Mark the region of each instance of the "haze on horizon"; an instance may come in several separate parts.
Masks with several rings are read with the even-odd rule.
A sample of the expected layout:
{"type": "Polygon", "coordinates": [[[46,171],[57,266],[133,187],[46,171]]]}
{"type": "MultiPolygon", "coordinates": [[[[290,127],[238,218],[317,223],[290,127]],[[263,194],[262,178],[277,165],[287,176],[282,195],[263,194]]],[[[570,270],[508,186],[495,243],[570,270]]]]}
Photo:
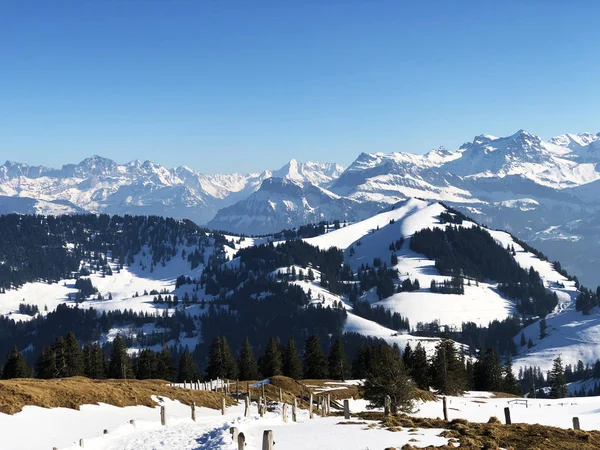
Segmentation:
{"type": "Polygon", "coordinates": [[[52,2],[13,2],[3,5],[0,16],[0,159],[57,167],[97,154],[124,163],[136,159],[151,160],[167,167],[185,165],[205,173],[255,172],[279,168],[292,158],[349,165],[360,152],[424,152],[442,145],[454,149],[482,132],[505,137],[522,128],[546,138],[563,133],[598,132],[600,91],[596,75],[600,66],[596,34],[599,5],[595,2],[489,2],[467,1],[456,4],[436,0],[417,5],[389,0],[376,1],[282,2],[127,2],[121,1],[85,2],[68,0],[52,2]]]}

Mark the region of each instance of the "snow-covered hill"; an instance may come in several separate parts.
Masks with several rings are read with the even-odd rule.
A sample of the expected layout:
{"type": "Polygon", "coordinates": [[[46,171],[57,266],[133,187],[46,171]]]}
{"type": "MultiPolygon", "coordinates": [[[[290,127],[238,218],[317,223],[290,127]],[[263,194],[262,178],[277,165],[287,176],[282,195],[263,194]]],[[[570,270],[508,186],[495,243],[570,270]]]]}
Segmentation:
{"type": "Polygon", "coordinates": [[[562,135],[546,140],[520,129],[506,138],[483,134],[456,149],[439,148],[424,155],[405,153],[362,153],[346,170],[334,163],[302,163],[294,159],[280,169],[251,174],[206,175],[184,166],[170,170],[148,161],[119,164],[101,157],[94,157],[56,169],[9,162],[0,167],[0,212],[38,211],[43,213],[88,211],[124,214],[157,214],[191,219],[200,224],[210,223],[213,227],[246,234],[263,234],[301,225],[309,221],[344,219],[360,220],[397,202],[412,197],[448,203],[490,226],[509,230],[520,238],[538,247],[554,259],[560,259],[565,267],[587,285],[600,285],[600,278],[593,268],[600,253],[600,228],[596,224],[600,206],[599,188],[600,178],[600,134],[587,133],[562,135]],[[262,183],[269,178],[280,178],[292,183],[262,183]]]}

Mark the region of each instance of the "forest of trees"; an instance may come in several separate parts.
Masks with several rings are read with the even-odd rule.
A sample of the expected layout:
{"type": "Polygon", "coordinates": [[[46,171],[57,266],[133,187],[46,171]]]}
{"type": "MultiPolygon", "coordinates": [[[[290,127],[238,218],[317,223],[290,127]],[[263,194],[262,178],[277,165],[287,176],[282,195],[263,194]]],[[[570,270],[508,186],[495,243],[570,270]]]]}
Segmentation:
{"type": "MultiPolygon", "coordinates": [[[[500,283],[499,290],[508,297],[517,300],[517,310],[523,314],[545,316],[558,304],[556,295],[547,292],[538,273],[532,268],[527,271],[520,267],[509,251],[498,244],[485,229],[477,227],[466,228],[457,226],[449,226],[444,229],[425,229],[415,232],[410,242],[410,249],[435,260],[435,266],[441,274],[453,277],[466,277],[479,282],[486,280],[494,280],[500,283]]],[[[460,289],[456,281],[447,286],[450,290],[455,285],[460,289]]]]}

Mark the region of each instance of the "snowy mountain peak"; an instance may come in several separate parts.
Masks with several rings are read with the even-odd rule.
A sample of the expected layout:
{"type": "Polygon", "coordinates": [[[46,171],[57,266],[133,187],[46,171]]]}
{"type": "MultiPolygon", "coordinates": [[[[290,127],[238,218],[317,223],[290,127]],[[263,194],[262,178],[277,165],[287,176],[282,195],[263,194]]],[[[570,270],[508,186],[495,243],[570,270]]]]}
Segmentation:
{"type": "Polygon", "coordinates": [[[324,163],[310,162],[304,163],[296,159],[292,159],[280,169],[272,173],[272,177],[284,178],[296,181],[301,183],[308,182],[318,186],[323,185],[327,185],[340,176],[344,169],[342,166],[334,163],[324,163]]]}

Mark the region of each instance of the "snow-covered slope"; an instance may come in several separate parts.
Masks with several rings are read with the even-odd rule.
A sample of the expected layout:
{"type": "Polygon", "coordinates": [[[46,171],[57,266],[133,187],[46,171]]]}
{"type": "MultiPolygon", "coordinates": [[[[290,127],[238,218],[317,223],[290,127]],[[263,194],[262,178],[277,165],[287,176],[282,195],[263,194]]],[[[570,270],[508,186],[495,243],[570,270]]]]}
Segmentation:
{"type": "Polygon", "coordinates": [[[380,210],[380,206],[373,203],[362,203],[355,200],[338,196],[323,188],[307,182],[302,183],[289,179],[272,177],[263,181],[261,188],[246,199],[219,211],[214,219],[208,223],[208,227],[247,234],[265,234],[295,227],[300,224],[315,223],[334,217],[341,220],[353,221],[362,219],[380,210]]]}

